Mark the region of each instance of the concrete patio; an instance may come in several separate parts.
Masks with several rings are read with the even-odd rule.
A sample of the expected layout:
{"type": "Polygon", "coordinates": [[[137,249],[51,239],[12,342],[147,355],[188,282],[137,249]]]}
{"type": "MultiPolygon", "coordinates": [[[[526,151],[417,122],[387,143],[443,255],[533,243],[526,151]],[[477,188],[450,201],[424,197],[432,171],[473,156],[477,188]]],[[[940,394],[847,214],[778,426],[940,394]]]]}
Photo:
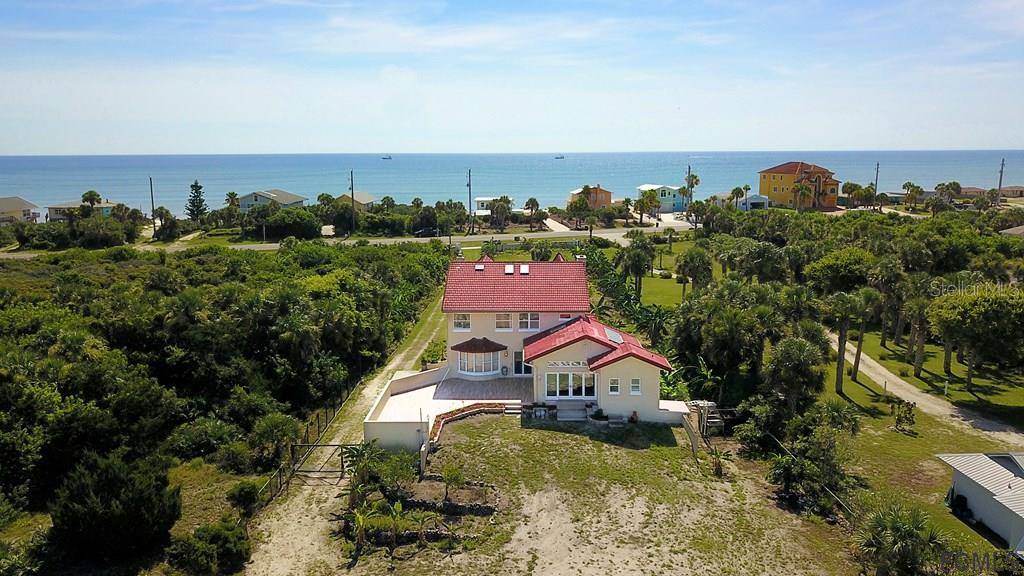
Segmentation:
{"type": "Polygon", "coordinates": [[[473,381],[454,378],[449,378],[440,382],[391,395],[377,417],[378,421],[415,421],[432,422],[433,416],[479,402],[500,402],[512,404],[527,404],[533,402],[533,393],[532,380],[528,378],[502,378],[484,381],[473,381]]]}

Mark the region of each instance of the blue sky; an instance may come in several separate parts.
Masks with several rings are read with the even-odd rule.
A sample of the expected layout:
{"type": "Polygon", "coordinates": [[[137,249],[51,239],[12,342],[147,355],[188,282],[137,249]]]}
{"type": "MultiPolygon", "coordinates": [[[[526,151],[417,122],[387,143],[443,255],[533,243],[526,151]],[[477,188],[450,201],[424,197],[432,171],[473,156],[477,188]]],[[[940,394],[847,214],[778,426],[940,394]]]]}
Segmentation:
{"type": "Polygon", "coordinates": [[[714,0],[691,2],[416,2],[319,0],[0,0],[0,154],[351,152],[445,152],[1024,148],[1024,0],[832,2],[828,1],[714,0]]]}

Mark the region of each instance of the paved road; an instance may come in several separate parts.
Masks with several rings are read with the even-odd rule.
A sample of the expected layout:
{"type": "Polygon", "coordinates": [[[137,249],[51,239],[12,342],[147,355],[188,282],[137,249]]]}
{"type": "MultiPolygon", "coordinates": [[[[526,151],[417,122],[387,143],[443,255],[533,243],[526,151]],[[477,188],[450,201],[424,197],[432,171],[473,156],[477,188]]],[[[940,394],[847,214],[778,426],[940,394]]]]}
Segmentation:
{"type": "MultiPolygon", "coordinates": [[[[532,239],[555,239],[587,235],[587,231],[574,231],[566,229],[530,233],[482,234],[471,236],[452,236],[452,243],[492,240],[512,241],[517,237],[526,237],[532,239]]],[[[153,251],[180,252],[195,246],[183,241],[184,238],[171,244],[142,244],[133,246],[140,250],[153,251]]],[[[594,236],[603,237],[620,244],[625,244],[624,236],[628,230],[618,228],[614,229],[594,229],[594,236]]],[[[279,243],[230,244],[229,248],[239,250],[276,251],[279,247],[279,243]]],[[[375,238],[367,239],[374,244],[390,244],[406,242],[428,242],[434,238],[396,237],[398,238],[375,238]]],[[[680,230],[689,230],[694,228],[689,222],[661,222],[658,227],[642,228],[646,232],[654,232],[669,228],[680,230]]],[[[46,252],[0,252],[0,259],[30,259],[46,252]]],[[[351,244],[357,240],[325,238],[327,244],[351,244]]],[[[439,237],[443,241],[447,241],[448,237],[439,237]]]]}
{"type": "MultiPolygon", "coordinates": [[[[902,379],[873,358],[862,352],[859,370],[880,386],[884,386],[889,392],[907,401],[916,403],[917,407],[922,411],[964,429],[987,436],[992,439],[1024,448],[1024,433],[1009,425],[986,417],[975,411],[955,405],[943,398],[926,392],[902,379]]],[[[854,363],[856,349],[854,344],[848,342],[845,355],[848,362],[854,363]]],[[[838,351],[838,340],[836,334],[829,332],[829,338],[833,349],[838,351]]]]}

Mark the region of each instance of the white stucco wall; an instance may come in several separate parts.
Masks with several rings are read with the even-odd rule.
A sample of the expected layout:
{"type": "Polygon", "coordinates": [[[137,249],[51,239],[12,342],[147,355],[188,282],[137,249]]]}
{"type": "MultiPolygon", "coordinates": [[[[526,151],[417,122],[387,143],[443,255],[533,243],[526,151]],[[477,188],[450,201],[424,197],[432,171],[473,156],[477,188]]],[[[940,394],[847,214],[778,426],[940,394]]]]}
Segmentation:
{"type": "Polygon", "coordinates": [[[495,326],[496,312],[469,313],[471,329],[467,331],[456,331],[454,327],[455,313],[447,313],[448,362],[451,369],[450,376],[471,380],[484,380],[502,376],[500,374],[479,376],[459,372],[459,353],[451,350],[453,345],[475,338],[485,338],[505,345],[508,349],[499,353],[499,366],[507,368],[507,376],[514,376],[514,351],[523,351],[523,340],[542,331],[568,321],[580,315],[579,313],[569,313],[567,318],[560,318],[560,313],[540,312],[539,330],[518,330],[518,312],[512,312],[512,331],[496,331],[495,326]]]}
{"type": "Polygon", "coordinates": [[[996,501],[991,493],[983,487],[954,469],[953,474],[953,487],[955,493],[964,496],[967,500],[967,504],[976,519],[982,522],[990,529],[1007,541],[1009,546],[1016,546],[1024,536],[1024,520],[1002,504],[996,501]]]}

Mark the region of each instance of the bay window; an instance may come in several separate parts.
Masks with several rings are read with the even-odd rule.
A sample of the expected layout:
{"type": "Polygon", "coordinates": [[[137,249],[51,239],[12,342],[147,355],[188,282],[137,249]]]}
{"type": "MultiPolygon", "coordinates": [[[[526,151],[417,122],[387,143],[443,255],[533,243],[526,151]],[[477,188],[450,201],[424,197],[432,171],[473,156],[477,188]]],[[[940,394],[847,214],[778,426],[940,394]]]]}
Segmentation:
{"type": "Polygon", "coordinates": [[[473,353],[459,352],[459,371],[468,374],[490,374],[495,373],[500,370],[499,352],[473,353]]]}

